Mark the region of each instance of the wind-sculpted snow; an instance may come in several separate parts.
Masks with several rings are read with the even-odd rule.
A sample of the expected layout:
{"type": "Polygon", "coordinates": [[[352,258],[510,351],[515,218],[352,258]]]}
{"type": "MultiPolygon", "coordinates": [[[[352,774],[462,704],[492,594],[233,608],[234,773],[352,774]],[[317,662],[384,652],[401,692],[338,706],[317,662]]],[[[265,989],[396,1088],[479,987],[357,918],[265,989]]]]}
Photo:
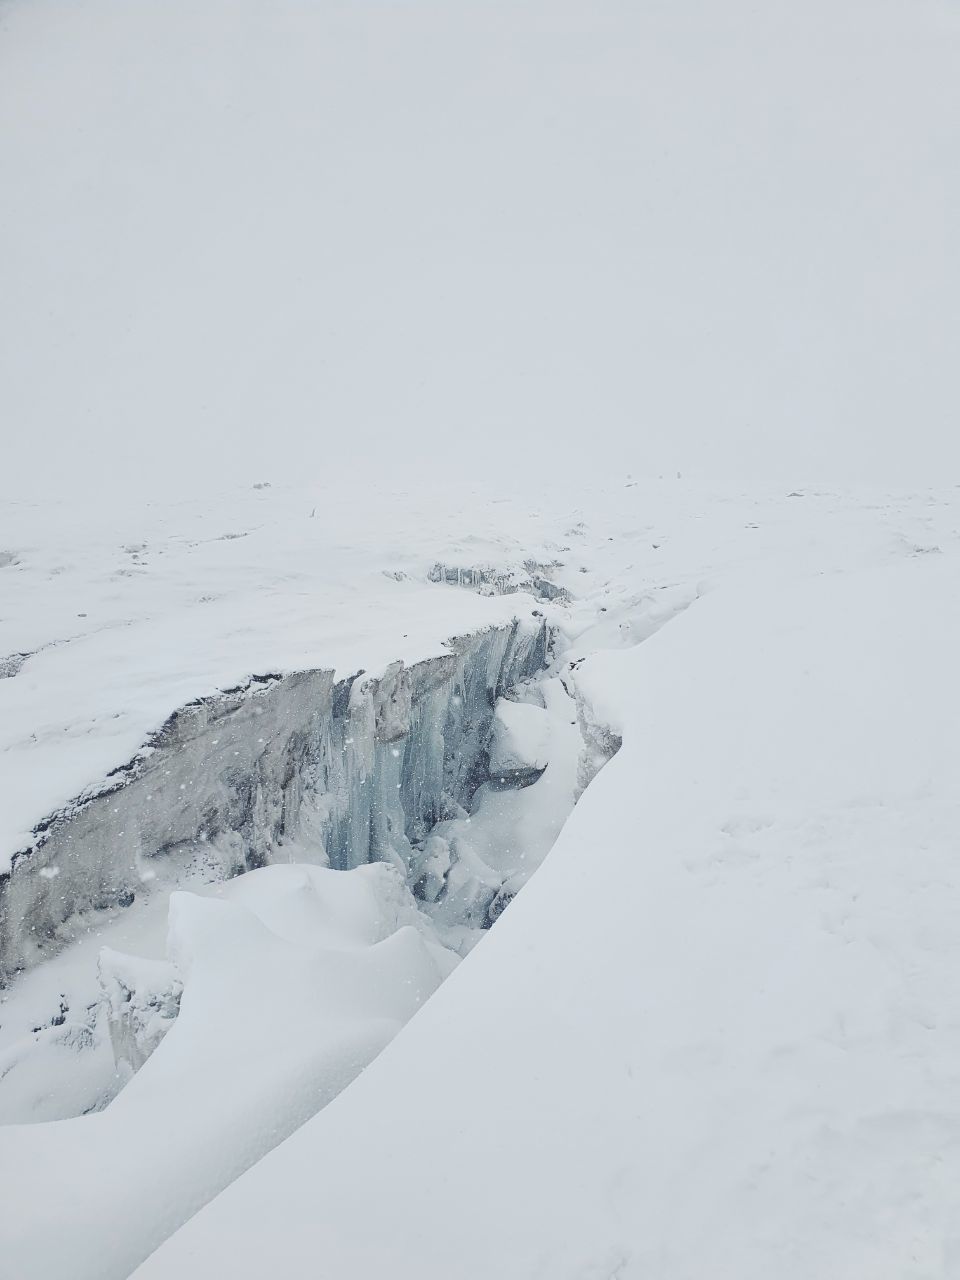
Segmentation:
{"type": "Polygon", "coordinates": [[[54,1123],[4,1127],[0,1153],[4,1224],[0,1274],[24,1280],[122,1280],[148,1252],[211,1196],[342,1090],[418,1009],[456,965],[458,957],[441,945],[397,871],[380,863],[342,872],[301,864],[268,867],[197,893],[177,892],[170,897],[167,959],[150,961],[104,949],[99,963],[119,1072],[129,1083],[103,1112],[54,1123]],[[38,1233],[30,1222],[47,1205],[57,1205],[57,1230],[38,1233]]]}
{"type": "Polygon", "coordinates": [[[942,556],[878,557],[859,568],[765,577],[711,591],[646,644],[592,652],[572,674],[583,707],[624,737],[621,751],[584,794],[543,867],[478,950],[351,1089],[213,1201],[136,1272],[137,1280],[330,1276],[348,1280],[841,1280],[955,1280],[960,1252],[956,1190],[960,1182],[957,827],[960,820],[960,684],[960,542],[954,535],[942,556]]]}
{"type": "Polygon", "coordinates": [[[98,788],[38,825],[33,845],[16,854],[11,872],[0,884],[0,980],[28,967],[75,935],[85,912],[130,904],[157,876],[174,883],[197,866],[219,879],[286,858],[285,844],[300,837],[317,859],[342,870],[378,860],[393,863],[413,884],[421,874],[423,840],[437,822],[462,810],[486,777],[495,699],[545,666],[549,636],[544,622],[489,629],[451,642],[449,653],[408,666],[397,661],[378,676],[361,673],[339,681],[329,669],[254,677],[248,685],[194,701],[173,714],[139,754],[98,788]]]}
{"type": "MultiPolygon", "coordinates": [[[[367,814],[366,849],[382,853],[382,860],[348,868],[358,849],[343,839],[336,868],[307,865],[327,851],[308,821],[281,846],[288,861],[211,885],[199,868],[190,877],[198,891],[171,893],[166,941],[159,945],[152,917],[166,898],[161,889],[25,976],[33,995],[15,986],[6,1013],[19,1017],[38,989],[72,988],[60,1000],[57,1035],[26,1036],[0,1057],[0,1114],[11,1121],[0,1149],[6,1255],[22,1280],[69,1273],[73,1280],[118,1280],[203,1203],[344,1088],[419,1007],[498,917],[546,855],[576,801],[583,741],[573,703],[558,677],[540,672],[498,697],[498,680],[544,658],[545,632],[512,630],[463,641],[455,656],[408,671],[396,664],[374,683],[356,677],[333,698],[344,748],[367,741],[367,753],[352,752],[355,770],[339,827],[327,812],[327,831],[357,832],[359,811],[367,814]],[[32,1224],[51,1196],[59,1203],[57,1231],[39,1239],[32,1224]]],[[[310,784],[302,787],[301,816],[320,811],[310,784]]]]}

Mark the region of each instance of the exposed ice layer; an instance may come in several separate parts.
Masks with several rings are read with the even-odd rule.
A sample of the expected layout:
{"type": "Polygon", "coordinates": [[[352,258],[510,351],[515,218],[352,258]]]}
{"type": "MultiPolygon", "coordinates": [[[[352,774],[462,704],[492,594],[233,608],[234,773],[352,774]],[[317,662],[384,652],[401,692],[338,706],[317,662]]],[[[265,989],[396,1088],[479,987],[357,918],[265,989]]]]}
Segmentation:
{"type": "Polygon", "coordinates": [[[118,1069],[122,1066],[132,1073],[139,1069],[169,1031],[178,1014],[183,987],[183,982],[174,965],[167,961],[146,960],[104,947],[99,956],[99,976],[108,1016],[108,1029],[113,1053],[118,1069]]]}
{"type": "Polygon", "coordinates": [[[486,595],[501,595],[525,592],[543,600],[569,600],[569,593],[566,588],[557,585],[546,576],[550,571],[563,567],[560,561],[546,563],[527,558],[521,567],[508,568],[498,565],[453,565],[440,562],[435,563],[428,574],[428,579],[432,582],[465,587],[486,595]]]}
{"type": "Polygon", "coordinates": [[[31,655],[28,653],[14,653],[0,658],[0,679],[11,678],[17,675],[26,661],[31,655]]]}
{"type": "Polygon", "coordinates": [[[552,676],[521,684],[497,705],[490,747],[490,777],[476,793],[468,815],[439,822],[426,843],[422,879],[415,887],[443,940],[464,955],[477,940],[480,932],[492,926],[544,859],[583,790],[584,780],[592,778],[621,746],[618,736],[593,731],[594,714],[588,701],[576,694],[575,679],[552,676]]]}
{"type": "Polygon", "coordinates": [[[197,700],[176,711],[136,759],[116,771],[97,793],[82,797],[38,826],[34,845],[16,854],[11,872],[0,881],[0,983],[70,939],[78,912],[128,903],[155,874],[156,858],[175,880],[178,866],[203,858],[213,876],[225,878],[284,858],[282,844],[296,836],[332,867],[349,868],[380,859],[397,865],[413,884],[420,877],[423,855],[417,849],[434,823],[464,807],[487,776],[494,705],[504,691],[545,667],[549,643],[547,626],[514,623],[450,641],[450,652],[407,667],[397,662],[378,677],[353,676],[339,682],[328,669],[254,677],[249,685],[197,700]]]}
{"type": "Polygon", "coordinates": [[[577,720],[583,745],[578,762],[575,800],[581,796],[599,772],[622,747],[622,737],[601,718],[596,713],[584,696],[574,677],[574,673],[582,658],[571,665],[566,678],[561,677],[564,689],[574,700],[577,710],[577,720]]]}

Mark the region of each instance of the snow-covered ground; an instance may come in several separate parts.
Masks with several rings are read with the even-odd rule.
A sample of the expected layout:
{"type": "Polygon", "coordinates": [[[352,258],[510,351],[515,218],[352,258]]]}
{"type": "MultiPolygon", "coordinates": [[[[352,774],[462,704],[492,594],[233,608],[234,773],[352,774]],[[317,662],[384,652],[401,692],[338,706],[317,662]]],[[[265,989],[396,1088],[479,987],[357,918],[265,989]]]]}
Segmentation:
{"type": "MultiPolygon", "coordinates": [[[[0,513],[0,543],[10,558],[3,572],[0,654],[30,656],[13,677],[0,680],[0,749],[5,754],[0,784],[0,870],[9,867],[12,853],[30,843],[33,824],[129,760],[174,709],[197,697],[240,684],[257,673],[332,667],[343,677],[361,668],[378,673],[396,659],[413,661],[438,652],[449,637],[512,618],[519,612],[516,600],[484,602],[467,592],[442,595],[426,581],[433,556],[450,544],[432,540],[413,509],[403,518],[402,504],[367,482],[360,493],[249,488],[173,504],[116,501],[92,514],[85,495],[52,508],[44,502],[9,502],[0,513]],[[360,517],[366,508],[380,511],[369,523],[360,517]]],[[[499,555],[499,547],[480,546],[480,554],[499,555]]],[[[506,555],[515,554],[516,540],[506,540],[506,555]]]]}
{"type": "MultiPolygon", "coordinates": [[[[139,1044],[159,1033],[163,1040],[104,1112],[83,1118],[4,1129],[2,1147],[6,1265],[12,1275],[126,1276],[149,1249],[231,1179],[326,1103],[360,1071],[451,971],[457,957],[440,944],[397,873],[381,863],[345,872],[299,865],[266,867],[206,893],[175,893],[171,899],[167,962],[100,953],[111,1005],[127,1025],[116,1028],[128,1076],[139,1044]],[[37,1230],[53,1204],[57,1229],[48,1233],[37,1230]],[[157,1029],[156,1022],[169,1010],[173,991],[173,1025],[157,1029]],[[130,991],[139,1005],[130,1022],[130,991]]],[[[74,1055],[81,1070],[85,1051],[76,1044],[74,1055]]]]}
{"type": "Polygon", "coordinates": [[[218,1274],[362,1277],[639,1277],[940,1277],[960,1274],[955,1192],[960,1174],[960,1022],[956,1014],[958,884],[960,568],[954,545],[940,554],[886,555],[855,569],[812,559],[805,574],[760,572],[752,582],[709,593],[645,644],[586,657],[576,681],[597,714],[623,733],[623,748],[585,793],[545,865],[492,932],[397,1040],[344,1095],[214,1201],[136,1273],[145,1280],[218,1274]]]}
{"type": "MultiPolygon", "coordinates": [[[[476,795],[473,813],[435,827],[426,868],[415,948],[471,947],[454,892],[430,907],[431,866],[496,885],[510,872],[506,902],[543,857],[591,773],[592,733],[623,737],[623,749],[583,794],[544,867],[399,1039],[340,1099],[225,1192],[157,1254],[145,1274],[253,1273],[274,1257],[293,1274],[320,1250],[334,1274],[368,1276],[393,1255],[402,1275],[445,1274],[457,1241],[474,1232],[462,1275],[640,1275],[655,1257],[669,1275],[787,1273],[931,1275],[950,1178],[960,1173],[948,1125],[927,1150],[931,1118],[960,1108],[948,1063],[957,1049],[949,1008],[957,749],[954,741],[960,530],[955,489],[909,494],[843,490],[734,495],[621,477],[607,486],[554,491],[532,508],[520,491],[471,494],[467,535],[463,504],[382,494],[377,503],[410,523],[402,543],[358,531],[354,546],[330,543],[314,592],[328,602],[374,585],[399,603],[377,617],[381,661],[421,603],[421,657],[448,620],[477,625],[533,609],[547,613],[560,634],[553,672],[498,712],[491,765],[538,780],[518,791],[494,781],[476,795]],[[533,559],[566,594],[550,602],[434,581],[436,563],[526,581],[533,559]],[[419,1227],[426,1184],[434,1230],[419,1227]],[[363,1229],[369,1204],[377,1203],[377,1231],[363,1229]],[[898,1225],[892,1238],[875,1225],[885,1213],[898,1225]]],[[[203,901],[224,891],[194,883],[196,935],[209,937],[217,1014],[198,1036],[182,1012],[156,1052],[100,1114],[6,1129],[0,1143],[5,1253],[18,1277],[122,1276],[193,1211],[327,1099],[381,1047],[444,972],[400,956],[378,978],[374,951],[333,969],[353,1003],[343,1031],[295,1011],[324,992],[304,929],[322,951],[344,873],[289,866],[252,873],[225,891],[271,931],[258,945],[256,918],[209,930],[203,901]],[[415,1003],[385,1017],[391,969],[415,1003]],[[250,1061],[215,1107],[231,1055],[250,1061]]],[[[0,1004],[9,1071],[0,1088],[10,1120],[77,1114],[116,1090],[106,1002],[96,1009],[99,1052],[89,1057],[63,1030],[96,999],[99,946],[160,960],[170,883],[158,882],[131,907],[89,922],[90,935],[14,982],[0,1004]],[[49,1027],[71,982],[66,1022],[49,1027]]],[[[309,491],[280,486],[207,498],[232,528],[255,503],[261,528],[216,546],[237,577],[280,578],[316,505],[309,491]]],[[[117,580],[96,575],[93,543],[85,576],[57,575],[58,589],[84,592],[91,613],[117,580]]],[[[263,666],[291,663],[283,632],[260,622],[263,666]]],[[[158,645],[136,659],[173,678],[187,651],[158,645]]],[[[165,564],[167,598],[178,600],[178,575],[201,574],[187,549],[165,564]]],[[[11,572],[28,591],[42,555],[26,541],[11,572]]],[[[341,527],[348,501],[327,494],[329,528],[341,527]]],[[[172,943],[186,1011],[192,980],[172,943]]],[[[219,682],[245,674],[237,665],[208,671],[219,682]]],[[[152,612],[138,623],[142,646],[150,646],[152,612]]],[[[32,658],[1,689],[30,678],[32,658]]],[[[318,632],[309,662],[327,658],[318,632]]]]}
{"type": "Polygon", "coordinates": [[[545,1280],[953,1280],[960,1275],[960,1105],[956,854],[960,795],[960,443],[956,354],[960,328],[960,11],[955,0],[600,0],[141,0],[5,0],[0,7],[0,986],[0,1280],[165,1280],[247,1275],[545,1280]]]}

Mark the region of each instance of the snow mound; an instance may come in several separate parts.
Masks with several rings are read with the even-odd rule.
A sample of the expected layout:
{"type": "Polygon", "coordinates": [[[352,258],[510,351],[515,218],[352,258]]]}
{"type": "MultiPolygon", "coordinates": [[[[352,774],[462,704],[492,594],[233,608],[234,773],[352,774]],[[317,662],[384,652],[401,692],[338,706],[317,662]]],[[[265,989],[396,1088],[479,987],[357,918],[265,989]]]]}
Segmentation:
{"type": "Polygon", "coordinates": [[[99,964],[119,1071],[133,1076],[105,1111],[70,1121],[5,1127],[0,1152],[4,1231],[4,1267],[21,1280],[69,1276],[74,1280],[122,1280],[143,1257],[196,1209],[343,1089],[421,1006],[456,965],[456,956],[440,944],[397,873],[383,863],[345,871],[295,864],[265,868],[201,894],[179,892],[170,896],[168,960],[154,962],[104,949],[99,964]],[[47,1230],[51,1204],[57,1205],[57,1231],[47,1230]]]}
{"type": "Polygon", "coordinates": [[[496,708],[490,754],[490,772],[493,777],[512,781],[528,775],[538,776],[546,768],[549,761],[550,719],[545,709],[532,703],[515,702],[502,698],[496,708]]]}

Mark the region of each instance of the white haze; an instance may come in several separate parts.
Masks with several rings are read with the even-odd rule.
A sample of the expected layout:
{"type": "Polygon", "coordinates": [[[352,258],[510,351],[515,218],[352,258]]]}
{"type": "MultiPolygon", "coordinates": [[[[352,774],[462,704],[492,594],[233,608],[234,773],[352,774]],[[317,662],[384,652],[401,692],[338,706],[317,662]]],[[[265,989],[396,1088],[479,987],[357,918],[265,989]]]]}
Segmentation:
{"type": "Polygon", "coordinates": [[[960,469],[957,343],[960,327],[960,7],[945,0],[731,0],[475,1],[9,0],[0,7],[0,494],[134,484],[176,491],[221,481],[339,477],[346,471],[471,473],[589,466],[784,480],[950,481],[960,469]]]}

